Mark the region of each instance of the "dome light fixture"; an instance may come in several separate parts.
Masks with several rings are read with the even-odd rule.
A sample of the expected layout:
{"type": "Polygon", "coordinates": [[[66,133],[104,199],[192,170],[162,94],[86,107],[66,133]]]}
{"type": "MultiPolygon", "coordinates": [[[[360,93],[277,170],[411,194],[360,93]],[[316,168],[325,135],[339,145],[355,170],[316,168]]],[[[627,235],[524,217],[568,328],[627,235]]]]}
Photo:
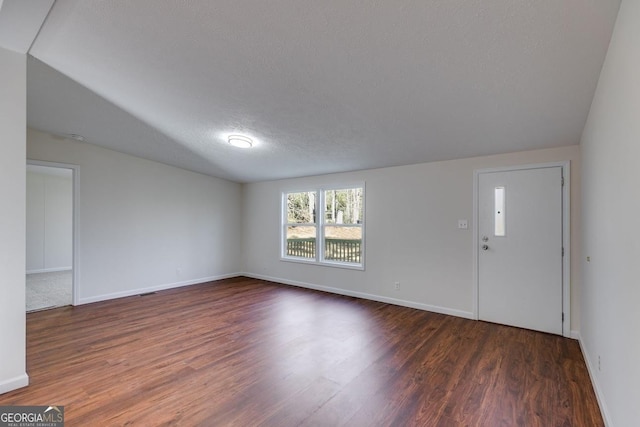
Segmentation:
{"type": "Polygon", "coordinates": [[[233,146],[235,147],[242,148],[251,148],[253,145],[253,141],[248,137],[241,135],[233,134],[235,135],[229,135],[228,138],[228,143],[233,146]]]}
{"type": "Polygon", "coordinates": [[[86,140],[87,139],[83,136],[78,134],[74,134],[73,133],[65,135],[68,136],[70,138],[80,142],[85,142],[86,140]]]}

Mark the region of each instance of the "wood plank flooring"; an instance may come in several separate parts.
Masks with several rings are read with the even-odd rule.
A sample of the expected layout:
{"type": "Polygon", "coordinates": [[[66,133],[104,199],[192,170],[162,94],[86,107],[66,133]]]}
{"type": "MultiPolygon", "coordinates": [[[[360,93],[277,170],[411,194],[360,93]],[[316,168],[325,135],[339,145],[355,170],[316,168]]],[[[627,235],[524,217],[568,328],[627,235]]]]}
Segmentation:
{"type": "Polygon", "coordinates": [[[31,386],[0,396],[0,405],[65,405],[66,426],[174,425],[189,426],[540,426],[600,426],[604,425],[577,341],[555,336],[245,278],[235,278],[147,295],[27,314],[27,363],[31,386]]]}

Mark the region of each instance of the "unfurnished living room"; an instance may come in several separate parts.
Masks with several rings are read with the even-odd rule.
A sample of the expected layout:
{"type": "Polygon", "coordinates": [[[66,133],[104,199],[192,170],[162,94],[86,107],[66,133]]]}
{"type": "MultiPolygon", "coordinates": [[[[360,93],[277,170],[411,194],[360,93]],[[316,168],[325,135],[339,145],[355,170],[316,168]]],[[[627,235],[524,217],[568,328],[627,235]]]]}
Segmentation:
{"type": "Polygon", "coordinates": [[[253,0],[0,0],[0,404],[0,426],[30,420],[32,416],[66,425],[297,426],[638,426],[640,418],[640,233],[635,225],[640,212],[640,0],[508,0],[264,2],[253,0]]]}

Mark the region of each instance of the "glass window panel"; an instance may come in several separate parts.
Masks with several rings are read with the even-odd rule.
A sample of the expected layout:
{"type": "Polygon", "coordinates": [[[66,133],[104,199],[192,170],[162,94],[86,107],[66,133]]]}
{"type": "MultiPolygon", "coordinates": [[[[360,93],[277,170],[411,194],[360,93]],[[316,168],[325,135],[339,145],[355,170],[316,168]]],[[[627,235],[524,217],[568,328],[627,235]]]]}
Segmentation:
{"type": "Polygon", "coordinates": [[[316,258],[316,226],[287,226],[286,245],[286,255],[288,256],[312,259],[316,258]]]}
{"type": "Polygon", "coordinates": [[[324,259],[327,260],[351,263],[360,263],[362,250],[362,227],[358,226],[327,226],[324,228],[325,238],[324,259]]]}
{"type": "Polygon", "coordinates": [[[506,196],[504,187],[495,187],[495,195],[494,199],[495,203],[494,210],[495,218],[494,220],[495,228],[494,232],[495,236],[502,237],[506,235],[506,210],[505,212],[506,203],[505,196],[506,196]]]}
{"type": "Polygon", "coordinates": [[[316,192],[301,192],[297,193],[287,193],[287,223],[297,223],[302,224],[315,223],[316,196],[316,192]]]}
{"type": "Polygon", "coordinates": [[[325,190],[325,224],[343,224],[348,225],[359,224],[362,222],[363,204],[363,188],[351,188],[347,189],[325,190]]]}

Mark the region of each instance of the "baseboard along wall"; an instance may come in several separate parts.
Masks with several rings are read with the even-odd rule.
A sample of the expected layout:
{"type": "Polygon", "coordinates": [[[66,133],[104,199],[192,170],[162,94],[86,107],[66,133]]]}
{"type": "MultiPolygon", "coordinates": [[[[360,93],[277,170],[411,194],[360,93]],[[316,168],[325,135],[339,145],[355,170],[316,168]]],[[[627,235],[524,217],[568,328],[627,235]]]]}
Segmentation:
{"type": "Polygon", "coordinates": [[[78,305],[86,304],[103,301],[120,298],[132,296],[174,288],[194,285],[203,283],[213,281],[241,276],[244,274],[236,273],[231,273],[222,275],[212,276],[195,279],[190,280],[159,285],[150,287],[135,289],[83,298],[78,298],[78,305]]]}
{"type": "Polygon", "coordinates": [[[599,407],[606,427],[610,427],[613,426],[609,413],[608,408],[605,402],[603,393],[600,386],[596,375],[597,367],[592,363],[592,359],[586,349],[586,347],[579,332],[577,332],[577,337],[583,357],[585,361],[587,368],[596,396],[599,407]]]}
{"type": "Polygon", "coordinates": [[[350,291],[338,288],[329,287],[303,282],[289,280],[281,278],[267,276],[245,272],[241,274],[242,276],[285,284],[304,288],[322,291],[346,296],[355,297],[380,302],[417,309],[474,320],[474,314],[470,312],[432,305],[420,303],[377,295],[360,292],[350,291]]]}
{"type": "Polygon", "coordinates": [[[0,382],[0,394],[1,394],[20,388],[25,387],[29,385],[29,378],[26,372],[23,374],[13,378],[0,382]]]}
{"type": "Polygon", "coordinates": [[[72,269],[71,265],[67,267],[62,267],[50,268],[31,270],[27,270],[26,273],[27,274],[50,273],[53,272],[68,271],[72,270],[72,269]]]}

